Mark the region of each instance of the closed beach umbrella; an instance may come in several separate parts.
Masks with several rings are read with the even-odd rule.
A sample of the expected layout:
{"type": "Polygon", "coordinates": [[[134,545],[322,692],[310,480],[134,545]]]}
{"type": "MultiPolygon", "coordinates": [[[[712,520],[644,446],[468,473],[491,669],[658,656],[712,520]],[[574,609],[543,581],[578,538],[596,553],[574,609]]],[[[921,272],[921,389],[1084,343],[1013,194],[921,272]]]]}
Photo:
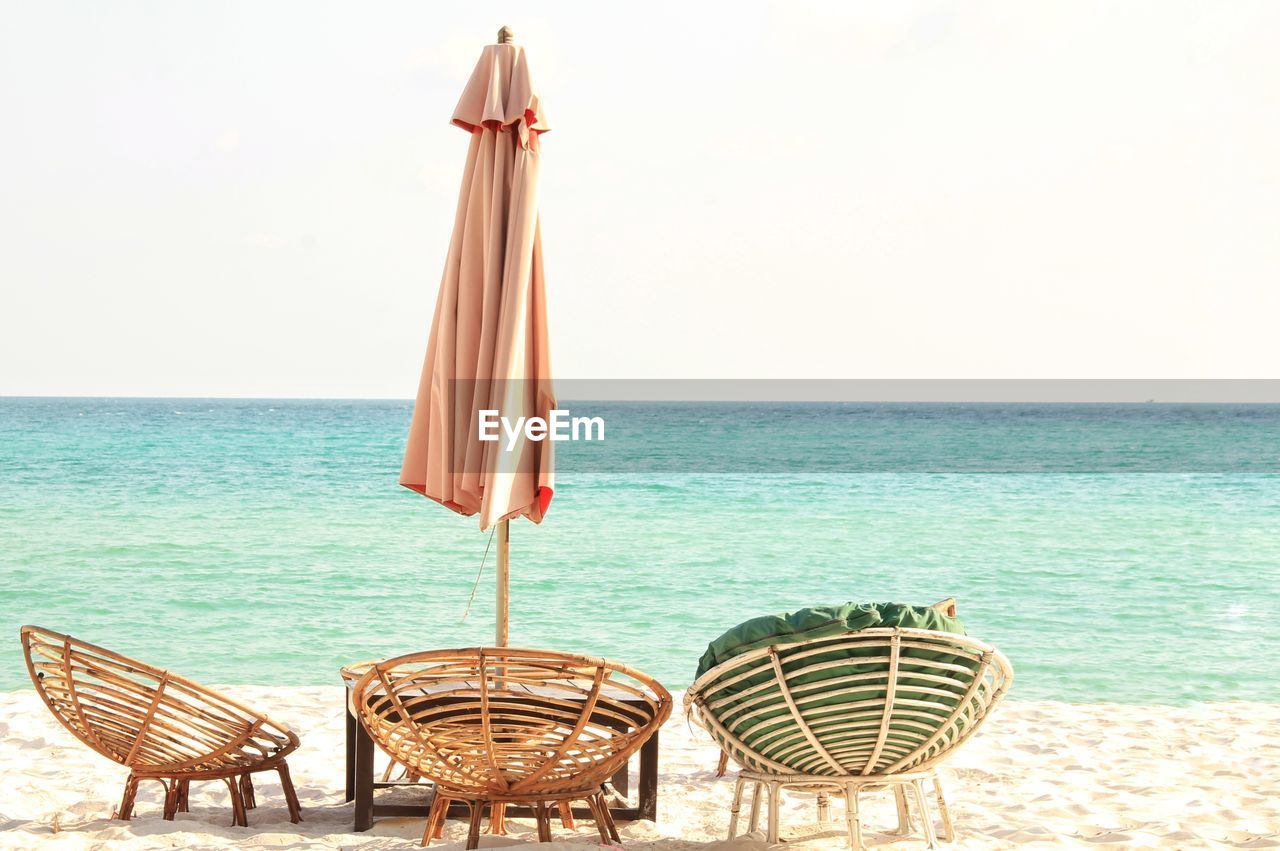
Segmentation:
{"type": "Polygon", "coordinates": [[[507,644],[508,521],[523,516],[538,524],[548,510],[554,488],[552,442],[528,440],[522,431],[511,443],[499,424],[497,441],[481,440],[482,418],[491,423],[498,417],[514,426],[523,417],[548,419],[555,403],[551,377],[538,208],[539,138],[548,128],[521,46],[513,45],[509,28],[501,29],[498,43],[486,46],[454,112],[451,122],[471,134],[452,236],[440,288],[399,483],[463,515],[478,515],[481,530],[497,525],[498,601],[497,644],[507,644]]]}

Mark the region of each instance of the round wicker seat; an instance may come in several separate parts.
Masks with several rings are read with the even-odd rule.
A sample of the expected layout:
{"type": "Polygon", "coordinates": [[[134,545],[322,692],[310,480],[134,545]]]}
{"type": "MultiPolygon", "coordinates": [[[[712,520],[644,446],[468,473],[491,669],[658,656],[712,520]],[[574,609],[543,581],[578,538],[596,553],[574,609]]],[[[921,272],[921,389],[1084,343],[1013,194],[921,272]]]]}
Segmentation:
{"type": "Polygon", "coordinates": [[[528,804],[535,812],[540,839],[550,840],[550,814],[576,800],[587,802],[603,841],[618,841],[601,785],[622,767],[671,714],[671,694],[649,676],[617,663],[602,659],[543,650],[504,648],[474,648],[416,653],[372,665],[353,685],[350,704],[373,740],[396,762],[437,786],[423,838],[424,846],[439,832],[451,801],[464,802],[472,812],[467,848],[476,848],[484,805],[491,807],[493,821],[500,825],[506,804],[528,804]]]}
{"type": "Polygon", "coordinates": [[[974,733],[1012,683],[1012,667],[1000,651],[967,636],[923,630],[875,628],[797,643],[770,645],[731,658],[702,675],[685,695],[686,710],[743,769],[736,784],[728,834],[735,836],[744,788],[752,784],[751,830],[758,824],[762,791],[768,802],[768,842],[778,842],[778,810],[782,788],[796,788],[819,792],[819,818],[825,818],[828,793],[845,796],[850,840],[855,849],[862,847],[857,793],[867,788],[892,787],[897,799],[900,833],[911,832],[907,792],[916,800],[925,838],[933,848],[936,840],[923,782],[932,781],[946,839],[954,834],[936,766],[974,733]]]}
{"type": "Polygon", "coordinates": [[[178,811],[187,811],[188,792],[191,781],[222,780],[230,789],[234,825],[247,826],[246,810],[257,806],[250,774],[270,770],[278,772],[292,822],[301,821],[300,810],[285,758],[300,745],[298,737],[285,726],[240,703],[186,678],[60,633],[33,626],[23,626],[20,633],[29,674],[40,697],[63,726],[93,750],[131,770],[116,818],[129,820],[140,780],[155,779],[165,786],[164,818],[171,820],[178,811]]]}

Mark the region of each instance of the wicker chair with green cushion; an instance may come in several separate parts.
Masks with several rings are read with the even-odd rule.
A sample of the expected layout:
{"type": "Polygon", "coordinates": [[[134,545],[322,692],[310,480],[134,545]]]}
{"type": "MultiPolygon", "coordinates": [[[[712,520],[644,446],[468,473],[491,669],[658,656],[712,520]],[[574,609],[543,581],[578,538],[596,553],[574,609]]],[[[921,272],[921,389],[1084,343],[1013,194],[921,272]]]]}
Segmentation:
{"type": "Polygon", "coordinates": [[[963,634],[963,625],[952,616],[934,617],[938,610],[882,604],[854,608],[852,604],[781,617],[802,624],[816,611],[830,615],[834,608],[873,625],[860,629],[784,630],[763,641],[749,628],[738,633],[745,641],[719,640],[710,648],[721,660],[701,674],[685,696],[686,711],[717,740],[724,752],[743,768],[736,783],[730,823],[730,838],[736,834],[744,787],[752,785],[751,830],[757,827],[763,793],[768,805],[768,842],[778,842],[780,790],[787,787],[819,793],[819,817],[825,819],[829,793],[846,797],[846,821],[852,848],[862,848],[858,793],[869,789],[893,787],[897,801],[900,833],[910,833],[912,821],[907,796],[914,797],[926,841],[934,848],[936,838],[925,792],[925,781],[933,784],[946,839],[954,834],[936,766],[974,733],[1012,683],[1012,666],[999,650],[963,634]],[[942,629],[921,629],[896,624],[921,620],[942,629]],[[884,626],[885,614],[896,625],[884,626]]]}

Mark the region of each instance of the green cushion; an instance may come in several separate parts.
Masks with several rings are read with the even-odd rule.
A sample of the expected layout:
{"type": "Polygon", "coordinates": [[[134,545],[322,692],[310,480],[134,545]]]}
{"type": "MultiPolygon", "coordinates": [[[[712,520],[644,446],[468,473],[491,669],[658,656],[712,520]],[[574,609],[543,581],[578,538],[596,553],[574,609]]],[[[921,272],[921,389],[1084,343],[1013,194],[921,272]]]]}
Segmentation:
{"type": "Polygon", "coordinates": [[[931,630],[965,635],[962,621],[933,608],[891,603],[849,603],[805,608],[792,612],[753,618],[734,627],[712,641],[699,661],[697,677],[732,657],[769,645],[797,643],[863,629],[897,627],[931,630]]]}

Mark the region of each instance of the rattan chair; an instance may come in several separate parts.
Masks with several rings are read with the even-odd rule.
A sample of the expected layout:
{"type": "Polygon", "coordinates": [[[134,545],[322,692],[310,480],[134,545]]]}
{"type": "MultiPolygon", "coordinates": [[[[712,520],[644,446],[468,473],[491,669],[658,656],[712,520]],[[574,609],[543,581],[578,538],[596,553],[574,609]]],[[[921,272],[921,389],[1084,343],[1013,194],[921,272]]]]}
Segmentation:
{"type": "Polygon", "coordinates": [[[858,794],[868,789],[892,788],[896,798],[900,834],[910,833],[913,825],[907,795],[915,799],[924,837],[932,849],[937,843],[924,783],[933,784],[945,840],[955,835],[936,766],[975,732],[1012,683],[1012,667],[997,649],[965,636],[924,630],[879,628],[797,643],[766,646],[732,658],[701,675],[685,696],[686,712],[715,738],[726,754],[743,767],[735,785],[728,836],[736,836],[745,786],[752,785],[750,830],[758,828],[762,794],[768,806],[767,842],[778,843],[780,793],[785,788],[817,792],[820,821],[828,817],[828,795],[844,796],[849,840],[855,851],[863,846],[858,794]]]}
{"type": "Polygon", "coordinates": [[[292,823],[301,821],[300,808],[285,757],[299,746],[299,738],[285,726],[252,709],[188,679],[57,632],[25,625],[20,632],[28,670],[38,693],[57,719],[76,737],[98,753],[130,769],[120,807],[112,817],[130,819],[138,786],[141,780],[157,780],[165,786],[164,818],[171,821],[177,811],[188,812],[188,790],[192,781],[223,780],[230,790],[234,825],[247,826],[246,810],[257,806],[251,774],[264,771],[278,772],[292,823]]]}
{"type": "Polygon", "coordinates": [[[393,760],[436,786],[422,841],[424,846],[441,831],[451,802],[463,802],[471,812],[467,848],[476,849],[485,805],[489,805],[493,822],[501,826],[506,806],[520,803],[533,809],[540,841],[550,841],[550,816],[556,809],[565,812],[572,801],[586,801],[604,843],[620,841],[602,786],[668,719],[673,703],[668,691],[647,675],[609,660],[542,650],[503,648],[475,648],[414,653],[375,664],[358,679],[352,688],[351,705],[371,737],[393,760]]]}

